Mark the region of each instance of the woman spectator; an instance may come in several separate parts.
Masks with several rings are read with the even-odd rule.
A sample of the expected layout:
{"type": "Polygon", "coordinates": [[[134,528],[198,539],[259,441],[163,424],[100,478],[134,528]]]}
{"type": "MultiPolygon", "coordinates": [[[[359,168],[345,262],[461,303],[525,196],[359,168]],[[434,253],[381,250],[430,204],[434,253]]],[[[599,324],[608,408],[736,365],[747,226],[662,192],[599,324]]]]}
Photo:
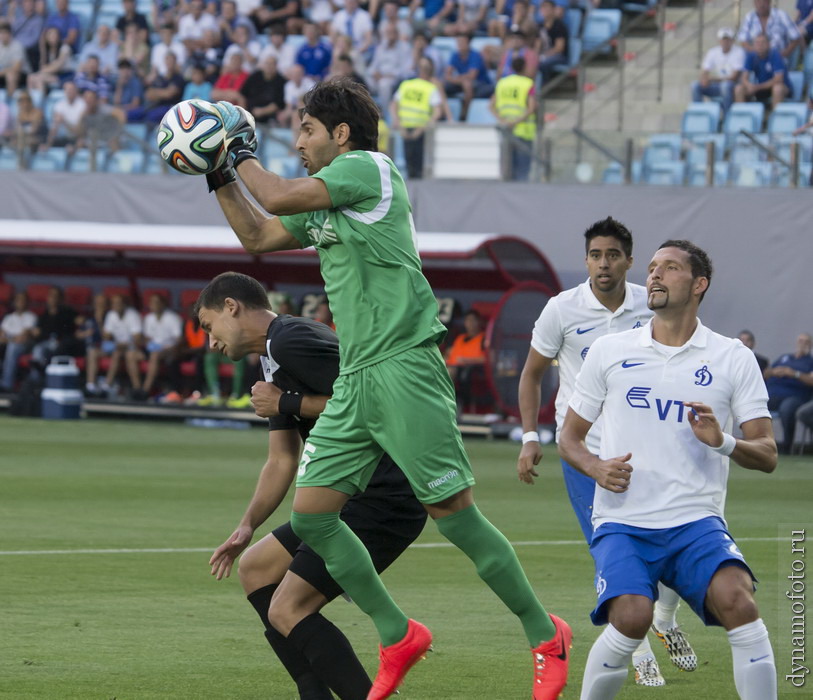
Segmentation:
{"type": "Polygon", "coordinates": [[[73,74],[70,68],[73,51],[68,43],[62,43],[58,28],[52,26],[45,30],[41,46],[40,67],[39,71],[28,76],[27,83],[29,89],[43,91],[54,86],[58,87],[73,74]]]}
{"type": "Polygon", "coordinates": [[[15,129],[16,146],[18,150],[30,153],[34,153],[44,141],[46,134],[45,122],[42,110],[34,106],[31,96],[28,92],[21,92],[17,99],[17,115],[15,129]]]}
{"type": "Polygon", "coordinates": [[[136,74],[143,79],[149,72],[150,68],[150,60],[151,50],[149,44],[144,40],[143,34],[136,23],[130,23],[125,26],[124,35],[119,54],[120,59],[128,60],[130,64],[134,67],[136,74]]]}

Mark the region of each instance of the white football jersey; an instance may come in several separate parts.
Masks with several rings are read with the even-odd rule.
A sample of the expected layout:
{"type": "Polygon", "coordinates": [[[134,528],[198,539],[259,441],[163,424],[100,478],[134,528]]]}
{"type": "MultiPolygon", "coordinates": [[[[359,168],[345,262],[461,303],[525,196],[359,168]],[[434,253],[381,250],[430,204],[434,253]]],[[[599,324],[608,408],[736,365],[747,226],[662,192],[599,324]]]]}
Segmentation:
{"type": "MultiPolygon", "coordinates": [[[[588,351],[595,340],[604,335],[640,327],[653,315],[647,307],[646,289],[639,285],[626,283],[624,303],[614,313],[606,308],[595,296],[588,280],[576,287],[561,293],[548,302],[534,326],[531,347],[546,358],[557,358],[559,367],[559,387],[555,404],[556,411],[557,441],[563,424],[569,400],[573,392],[577,376],[588,351]]],[[[601,431],[600,424],[595,424],[587,436],[586,445],[594,453],[598,453],[601,431]]]]}
{"type": "Polygon", "coordinates": [[[729,458],[716,453],[694,436],[683,401],[694,401],[709,404],[724,431],[730,431],[733,420],[739,425],[757,418],[769,418],[767,391],[753,353],[738,340],[726,338],[707,329],[699,322],[690,340],[681,348],[669,348],[653,341],[650,322],[641,328],[604,337],[594,343],[578,377],[569,407],[589,422],[604,418],[599,456],[603,459],[631,454],[632,473],[628,490],[620,495],[597,486],[593,510],[593,529],[608,521],[646,528],[674,527],[709,516],[723,518],[728,474],[729,458]]]}

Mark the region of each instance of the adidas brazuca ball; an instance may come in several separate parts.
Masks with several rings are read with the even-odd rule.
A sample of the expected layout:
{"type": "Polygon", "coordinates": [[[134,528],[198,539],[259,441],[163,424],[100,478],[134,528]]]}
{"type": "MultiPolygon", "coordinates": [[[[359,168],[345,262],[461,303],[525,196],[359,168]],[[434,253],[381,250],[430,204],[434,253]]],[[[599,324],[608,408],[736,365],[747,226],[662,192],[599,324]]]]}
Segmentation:
{"type": "Polygon", "coordinates": [[[224,141],[226,133],[221,116],[213,104],[200,99],[192,99],[178,103],[164,115],[157,133],[157,143],[161,157],[174,169],[184,174],[197,175],[206,174],[217,169],[224,163],[227,154],[224,141]]]}

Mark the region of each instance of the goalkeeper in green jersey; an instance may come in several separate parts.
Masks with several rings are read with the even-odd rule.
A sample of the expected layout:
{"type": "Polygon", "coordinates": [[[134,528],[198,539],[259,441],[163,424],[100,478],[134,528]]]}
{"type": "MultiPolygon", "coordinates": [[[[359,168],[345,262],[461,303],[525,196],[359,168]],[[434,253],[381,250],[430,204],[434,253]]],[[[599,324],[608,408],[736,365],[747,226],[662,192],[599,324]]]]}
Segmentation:
{"type": "Polygon", "coordinates": [[[297,535],[323,558],[331,575],[373,622],[381,639],[379,669],[368,699],[388,698],[431,645],[430,630],[405,615],[386,591],[362,543],[338,517],[348,497],[363,490],[385,450],[404,470],[414,491],[443,535],[472,559],[479,575],[521,622],[533,654],[533,699],[556,699],[566,683],[572,633],[566,622],[548,614],[539,602],[509,542],[478,510],[471,493],[474,480],[457,425],[454,390],[437,346],[446,332],[438,318],[435,296],[422,273],[409,199],[402,177],[388,156],[376,151],[379,111],[365,88],[342,78],[321,82],[305,95],[297,148],[310,177],[287,180],[265,170],[256,157],[253,118],[241,108],[219,102],[226,127],[227,164],[206,178],[229,222],[245,249],[252,254],[315,246],[339,339],[340,369],[333,394],[305,444],[298,472],[291,524],[297,535]],[[261,208],[250,201],[236,181],[235,172],[261,208]]]}

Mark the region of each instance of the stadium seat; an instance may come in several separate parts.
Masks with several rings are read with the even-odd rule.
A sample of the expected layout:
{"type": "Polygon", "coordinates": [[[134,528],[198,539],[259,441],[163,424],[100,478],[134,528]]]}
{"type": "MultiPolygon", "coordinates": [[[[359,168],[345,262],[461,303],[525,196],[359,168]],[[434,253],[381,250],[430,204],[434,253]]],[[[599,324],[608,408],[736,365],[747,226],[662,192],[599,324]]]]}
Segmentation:
{"type": "Polygon", "coordinates": [[[686,155],[687,162],[691,165],[700,164],[705,165],[707,153],[707,143],[712,142],[714,145],[714,154],[715,162],[723,160],[725,148],[725,135],[717,133],[711,133],[709,134],[694,134],[689,139],[689,148],[686,155]]]}
{"type": "MultiPolygon", "coordinates": [[[[753,162],[767,160],[768,154],[749,139],[743,135],[735,136],[729,156],[729,161],[733,164],[747,164],[753,162]]],[[[769,140],[767,135],[761,134],[755,134],[754,137],[761,143],[769,147],[769,140]]]]}
{"type": "MultiPolygon", "coordinates": [[[[623,166],[617,162],[612,162],[603,170],[602,180],[603,184],[624,184],[623,166]]],[[[641,180],[642,165],[640,161],[634,161],[632,164],[632,183],[639,183],[641,180]]]]}
{"type": "Polygon", "coordinates": [[[481,54],[486,47],[494,47],[498,49],[501,45],[501,41],[498,37],[482,36],[477,36],[472,39],[471,44],[471,49],[481,54]]]}
{"type": "Polygon", "coordinates": [[[89,286],[79,285],[65,286],[64,292],[66,304],[77,310],[83,311],[90,308],[92,299],[92,290],[89,286]]]}
{"type": "Polygon", "coordinates": [[[570,8],[565,11],[563,20],[568,30],[569,37],[571,40],[578,37],[581,29],[583,12],[576,8],[570,8]]]}
{"type": "Polygon", "coordinates": [[[675,162],[658,162],[653,164],[644,171],[644,182],[651,185],[674,186],[684,185],[685,175],[685,163],[681,161],[675,162]]]}
{"type": "Polygon", "coordinates": [[[52,147],[46,151],[34,153],[29,163],[29,167],[32,171],[39,172],[47,172],[64,171],[66,162],[66,153],[64,148],[52,147]]]}
{"type": "Polygon", "coordinates": [[[786,160],[790,160],[791,143],[799,143],[799,158],[801,163],[809,163],[813,157],[813,135],[807,134],[796,136],[789,134],[775,134],[771,137],[775,149],[778,155],[786,160]]]}
{"type": "Polygon", "coordinates": [[[457,50],[456,37],[437,36],[432,39],[431,45],[437,49],[443,61],[444,65],[448,64],[452,54],[457,50]]]}
{"type": "MultiPolygon", "coordinates": [[[[689,166],[689,171],[687,180],[687,184],[691,186],[706,186],[706,170],[705,163],[701,164],[693,164],[689,166]]],[[[730,168],[729,162],[718,162],[714,163],[713,186],[723,186],[728,183],[730,168]]]]}
{"type": "Polygon", "coordinates": [[[452,97],[447,99],[448,104],[453,120],[459,122],[461,114],[462,108],[462,103],[460,98],[452,97]]]}
{"type": "Polygon", "coordinates": [[[198,298],[202,289],[185,289],[180,292],[179,301],[180,309],[184,312],[197,301],[198,298]]]}
{"type": "Polygon", "coordinates": [[[6,310],[11,306],[15,290],[12,284],[5,282],[0,282],[0,308],[6,310]]]}
{"type": "Polygon", "coordinates": [[[143,123],[128,123],[124,125],[124,132],[121,139],[122,148],[127,151],[135,151],[140,152],[143,148],[147,140],[147,126],[143,123]]]}
{"type": "Polygon", "coordinates": [[[466,122],[470,124],[485,125],[497,125],[496,117],[492,114],[489,108],[489,104],[490,100],[486,98],[476,98],[471,101],[468,109],[466,122]]]}
{"type": "Polygon", "coordinates": [[[113,296],[119,294],[125,297],[128,302],[131,301],[131,290],[129,286],[111,285],[103,287],[103,292],[109,299],[113,296]]]}
{"type": "Polygon", "coordinates": [[[750,102],[746,103],[734,103],[726,114],[723,125],[723,132],[727,135],[727,139],[730,144],[739,133],[743,130],[753,133],[758,133],[762,131],[762,125],[765,111],[765,107],[762,103],[756,102],[750,102]]]}
{"type": "Polygon", "coordinates": [[[731,179],[732,184],[739,187],[767,187],[771,185],[773,180],[773,163],[767,162],[753,161],[749,163],[741,163],[732,166],[733,173],[731,179]]]}
{"type": "Polygon", "coordinates": [[[768,134],[789,134],[807,122],[807,116],[808,112],[806,104],[802,103],[792,103],[786,102],[778,104],[769,116],[768,129],[768,134]]]}
{"type": "Polygon", "coordinates": [[[0,150],[0,171],[10,171],[17,170],[19,166],[18,155],[13,151],[6,148],[0,150]]]}
{"type": "Polygon", "coordinates": [[[304,35],[292,34],[286,35],[285,44],[287,46],[291,46],[295,52],[307,41],[304,35]]]}
{"type": "MultiPolygon", "coordinates": [[[[622,12],[618,9],[594,9],[587,16],[584,26],[582,37],[583,52],[587,53],[596,49],[604,42],[618,34],[622,18],[622,12]]],[[[609,45],[602,49],[602,53],[611,53],[614,49],[609,45]]]]}
{"type": "Polygon", "coordinates": [[[568,42],[568,62],[566,65],[560,64],[553,67],[554,72],[559,73],[564,73],[570,71],[573,67],[577,66],[580,60],[582,51],[582,40],[578,38],[571,38],[568,42]]]}
{"type": "Polygon", "coordinates": [[[791,86],[791,91],[788,99],[794,102],[800,102],[803,98],[804,74],[802,71],[788,71],[788,80],[791,86]]]}
{"type": "Polygon", "coordinates": [[[644,0],[644,2],[624,2],[622,5],[622,10],[627,13],[636,14],[640,14],[648,11],[657,5],[657,0],[644,0]]]}
{"type": "Polygon", "coordinates": [[[650,137],[644,150],[643,159],[642,159],[644,170],[656,163],[662,162],[679,161],[681,152],[682,140],[680,134],[670,134],[655,134],[650,137]]]}
{"type": "Polygon", "coordinates": [[[141,291],[141,307],[142,311],[147,311],[149,308],[149,301],[152,296],[157,294],[164,299],[168,306],[171,306],[172,296],[168,288],[146,288],[141,291]]]}
{"type": "MultiPolygon", "coordinates": [[[[775,184],[779,187],[790,187],[790,170],[777,163],[775,170],[775,184]]],[[[811,163],[802,163],[799,168],[798,187],[810,187],[811,167],[811,163]]]]}
{"type": "Polygon", "coordinates": [[[719,127],[722,110],[720,104],[715,102],[698,102],[696,103],[691,103],[683,114],[682,121],[681,131],[684,137],[690,137],[695,134],[704,134],[713,133],[719,131],[719,127]]]}
{"type": "MultiPolygon", "coordinates": [[[[73,155],[68,157],[67,164],[68,170],[73,173],[87,173],[93,171],[91,154],[89,149],[82,148],[76,151],[73,155]]],[[[107,161],[108,156],[107,149],[96,149],[95,158],[95,171],[102,171],[107,161]]]]}
{"type": "Polygon", "coordinates": [[[110,173],[129,174],[140,172],[143,160],[141,154],[133,151],[118,151],[111,154],[107,160],[106,166],[105,170],[110,173]]]}
{"type": "Polygon", "coordinates": [[[28,297],[31,310],[37,313],[41,311],[45,308],[48,291],[53,285],[41,283],[36,283],[27,285],[26,292],[28,297]]]}
{"type": "Polygon", "coordinates": [[[492,317],[498,306],[498,302],[480,301],[475,301],[470,305],[470,309],[478,312],[486,324],[492,317]]]}

